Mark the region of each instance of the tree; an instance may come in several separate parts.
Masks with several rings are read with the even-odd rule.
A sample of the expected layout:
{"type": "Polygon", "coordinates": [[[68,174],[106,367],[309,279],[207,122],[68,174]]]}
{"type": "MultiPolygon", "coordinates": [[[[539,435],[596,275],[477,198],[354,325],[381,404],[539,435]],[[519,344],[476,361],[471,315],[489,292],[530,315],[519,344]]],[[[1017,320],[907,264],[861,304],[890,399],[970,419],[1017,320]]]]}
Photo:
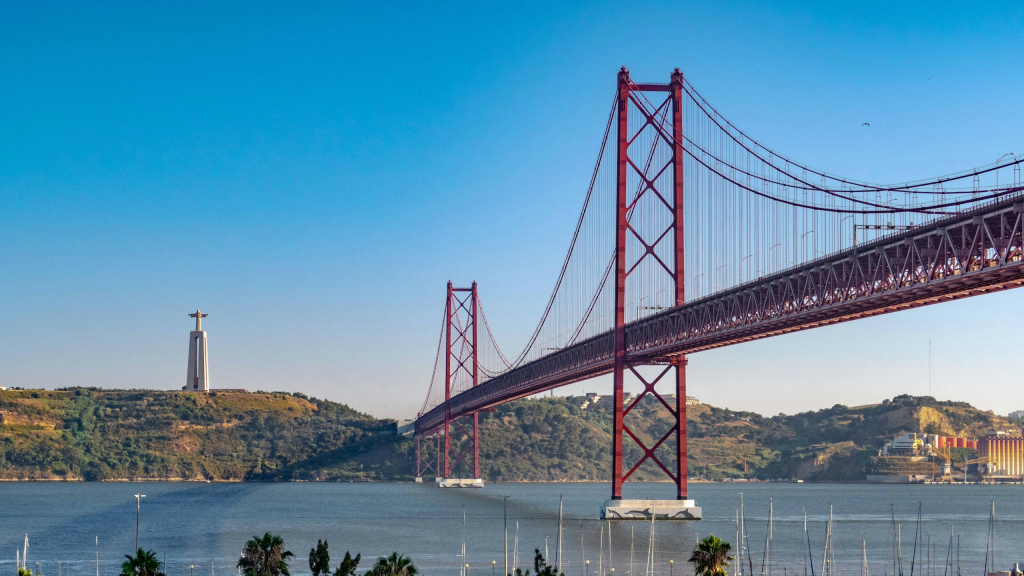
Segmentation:
{"type": "Polygon", "coordinates": [[[536,576],[564,576],[564,573],[559,574],[555,567],[546,564],[545,560],[539,549],[535,548],[534,571],[535,569],[536,576]]]}
{"type": "Polygon", "coordinates": [[[694,565],[694,571],[697,576],[728,576],[725,568],[729,566],[728,560],[736,559],[728,553],[732,550],[730,544],[713,535],[709,535],[698,543],[690,557],[689,562],[694,565]]]}
{"type": "Polygon", "coordinates": [[[345,557],[335,572],[334,571],[334,576],[355,576],[355,571],[361,559],[361,554],[357,554],[354,558],[351,556],[350,552],[346,551],[345,557]]]}
{"type": "Polygon", "coordinates": [[[309,553],[309,566],[313,576],[329,576],[330,572],[330,559],[328,551],[328,542],[318,540],[317,544],[315,549],[311,549],[309,553]]]}
{"type": "Polygon", "coordinates": [[[290,576],[286,559],[295,555],[291,552],[284,550],[284,540],[279,536],[273,535],[267,532],[262,538],[255,536],[245,544],[241,557],[237,565],[243,572],[245,576],[290,576]]]}
{"type": "Polygon", "coordinates": [[[126,555],[127,560],[122,565],[121,576],[165,576],[160,570],[163,564],[157,560],[154,551],[146,551],[140,548],[137,551],[135,556],[126,555]]]}
{"type": "Polygon", "coordinates": [[[394,551],[388,558],[378,558],[377,562],[366,574],[366,576],[414,576],[418,574],[418,570],[409,558],[394,551]]]}

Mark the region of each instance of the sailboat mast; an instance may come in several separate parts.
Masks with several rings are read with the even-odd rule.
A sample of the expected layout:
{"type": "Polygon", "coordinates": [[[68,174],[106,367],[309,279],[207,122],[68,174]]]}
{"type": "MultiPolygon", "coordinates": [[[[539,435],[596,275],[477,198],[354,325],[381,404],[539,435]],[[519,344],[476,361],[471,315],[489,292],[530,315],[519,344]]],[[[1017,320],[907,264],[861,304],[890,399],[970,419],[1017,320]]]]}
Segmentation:
{"type": "Polygon", "coordinates": [[[898,564],[899,576],[903,576],[902,567],[902,552],[901,529],[901,523],[897,523],[897,552],[898,564]]]}
{"type": "MultiPolygon", "coordinates": [[[[735,566],[732,567],[732,576],[743,576],[743,559],[739,558],[735,566]]],[[[736,547],[742,549],[739,545],[739,508],[736,508],[736,547]]]]}
{"type": "Polygon", "coordinates": [[[831,576],[830,571],[827,570],[828,566],[829,552],[831,521],[831,512],[830,514],[830,518],[826,525],[826,529],[823,552],[821,572],[821,576],[831,576]]]}
{"type": "Polygon", "coordinates": [[[516,519],[514,539],[513,554],[512,561],[513,559],[512,573],[515,573],[519,565],[518,535],[519,529],[519,518],[516,519]]]}
{"type": "Polygon", "coordinates": [[[773,500],[770,499],[769,513],[768,546],[768,575],[771,576],[772,569],[773,553],[773,527],[774,523],[773,512],[773,500]]]}
{"type": "Polygon", "coordinates": [[[654,556],[655,534],[656,504],[652,506],[652,511],[651,524],[649,538],[649,547],[647,557],[647,567],[645,570],[645,576],[653,576],[654,572],[654,556]]]}
{"type": "Polygon", "coordinates": [[[559,507],[559,511],[556,550],[556,556],[557,570],[560,575],[562,572],[562,556],[561,552],[562,544],[562,528],[563,506],[562,498],[560,495],[559,507]]]}
{"type": "Polygon", "coordinates": [[[922,504],[919,500],[918,505],[918,528],[915,528],[913,532],[913,551],[910,555],[910,576],[913,576],[913,570],[914,566],[918,560],[918,542],[921,536],[921,508],[922,504]]]}
{"type": "Polygon", "coordinates": [[[813,559],[811,546],[809,536],[809,532],[807,526],[807,520],[806,509],[804,512],[804,528],[806,541],[807,551],[807,557],[805,560],[805,576],[806,574],[806,568],[809,564],[811,572],[811,576],[815,576],[813,568],[813,559]]]}
{"type": "Polygon", "coordinates": [[[633,526],[631,526],[630,557],[629,576],[633,576],[634,558],[634,535],[635,531],[633,526]]]}
{"type": "Polygon", "coordinates": [[[581,576],[586,576],[585,571],[585,566],[586,562],[585,557],[584,534],[584,525],[581,521],[580,526],[581,552],[580,571],[581,576]]]}
{"type": "Polygon", "coordinates": [[[742,555],[745,553],[748,563],[748,576],[753,576],[752,558],[750,554],[748,543],[748,536],[745,530],[745,519],[744,496],[742,492],[739,493],[741,499],[740,516],[741,544],[741,557],[740,561],[742,562],[742,555]]]}
{"type": "Polygon", "coordinates": [[[612,538],[611,523],[609,519],[608,524],[608,540],[609,560],[609,564],[610,570],[614,570],[614,567],[612,553],[612,538]]]}
{"type": "Polygon", "coordinates": [[[863,535],[862,537],[862,576],[869,576],[868,566],[867,562],[866,551],[866,541],[863,535]]]}

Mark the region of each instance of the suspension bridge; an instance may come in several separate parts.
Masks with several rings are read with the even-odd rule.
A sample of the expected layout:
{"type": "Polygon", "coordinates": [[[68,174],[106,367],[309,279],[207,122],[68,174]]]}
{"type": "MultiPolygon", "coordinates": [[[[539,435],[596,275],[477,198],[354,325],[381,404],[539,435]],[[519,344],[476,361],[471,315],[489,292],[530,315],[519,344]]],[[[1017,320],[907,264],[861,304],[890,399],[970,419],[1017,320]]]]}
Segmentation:
{"type": "Polygon", "coordinates": [[[603,139],[562,268],[532,336],[518,356],[503,354],[486,319],[476,283],[464,288],[448,284],[437,355],[427,397],[415,421],[418,477],[433,472],[442,485],[465,485],[466,479],[479,479],[479,413],[500,404],[601,375],[613,374],[611,498],[603,507],[602,517],[700,518],[701,511],[687,496],[686,380],[687,355],[722,346],[1008,289],[1024,284],[1023,198],[1020,172],[1023,159],[1008,153],[992,164],[932,178],[882,185],[845,177],[807,166],[760,143],[728,120],[676,69],[666,84],[634,82],[624,67],[619,73],[603,139]],[[677,500],[622,500],[623,485],[644,465],[675,483],[677,500]],[[629,413],[644,399],[660,403],[672,425],[655,433],[630,427],[629,413]],[[624,385],[628,377],[643,385],[643,392],[624,403],[624,385]]]}

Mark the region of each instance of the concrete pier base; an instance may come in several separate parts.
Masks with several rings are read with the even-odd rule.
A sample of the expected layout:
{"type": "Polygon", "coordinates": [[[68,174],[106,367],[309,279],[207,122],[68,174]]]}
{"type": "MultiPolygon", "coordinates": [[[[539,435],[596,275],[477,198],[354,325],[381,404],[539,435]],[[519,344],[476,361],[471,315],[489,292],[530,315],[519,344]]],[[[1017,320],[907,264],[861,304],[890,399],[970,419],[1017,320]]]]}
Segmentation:
{"type": "Polygon", "coordinates": [[[702,509],[695,506],[694,500],[624,500],[607,500],[602,508],[601,519],[650,519],[653,513],[658,520],[700,520],[702,516],[702,509]]]}
{"type": "Polygon", "coordinates": [[[446,478],[437,478],[437,483],[440,488],[483,488],[484,486],[483,480],[478,478],[474,479],[446,478]]]}
{"type": "Polygon", "coordinates": [[[417,483],[421,483],[423,482],[423,478],[418,476],[416,476],[414,482],[417,483]]]}

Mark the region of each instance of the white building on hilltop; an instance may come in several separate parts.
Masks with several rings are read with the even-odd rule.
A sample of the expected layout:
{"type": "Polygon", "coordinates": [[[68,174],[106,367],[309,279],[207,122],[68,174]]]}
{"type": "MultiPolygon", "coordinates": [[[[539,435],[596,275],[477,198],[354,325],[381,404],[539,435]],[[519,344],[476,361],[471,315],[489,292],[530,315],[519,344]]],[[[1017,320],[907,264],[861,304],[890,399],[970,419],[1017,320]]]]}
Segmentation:
{"type": "Polygon", "coordinates": [[[184,390],[209,392],[209,387],[207,344],[206,332],[201,329],[201,320],[209,314],[203,314],[197,309],[196,313],[188,314],[196,319],[196,329],[190,333],[187,380],[184,390]]]}

